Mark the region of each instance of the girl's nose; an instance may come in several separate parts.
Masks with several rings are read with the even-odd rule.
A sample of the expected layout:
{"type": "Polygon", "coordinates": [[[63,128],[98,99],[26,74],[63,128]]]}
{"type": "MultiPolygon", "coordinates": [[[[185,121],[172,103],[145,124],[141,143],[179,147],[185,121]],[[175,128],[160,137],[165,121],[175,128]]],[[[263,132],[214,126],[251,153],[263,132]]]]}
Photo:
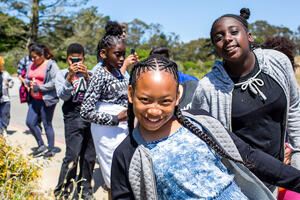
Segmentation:
{"type": "Polygon", "coordinates": [[[149,115],[154,117],[157,116],[161,115],[162,113],[161,109],[160,109],[156,106],[152,107],[147,110],[147,112],[149,115]]]}
{"type": "Polygon", "coordinates": [[[226,34],[224,37],[225,41],[229,42],[232,41],[232,37],[231,34],[226,34]]]}

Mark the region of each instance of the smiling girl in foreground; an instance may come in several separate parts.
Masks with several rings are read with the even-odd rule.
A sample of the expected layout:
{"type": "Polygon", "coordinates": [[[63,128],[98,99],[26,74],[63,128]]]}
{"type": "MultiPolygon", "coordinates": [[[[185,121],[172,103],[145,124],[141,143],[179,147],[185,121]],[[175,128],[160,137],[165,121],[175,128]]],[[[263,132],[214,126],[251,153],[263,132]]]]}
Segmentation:
{"type": "Polygon", "coordinates": [[[257,149],[253,149],[248,145],[231,133],[226,131],[222,125],[215,119],[209,116],[206,112],[201,110],[190,113],[184,113],[191,118],[184,117],[178,106],[179,98],[177,64],[159,55],[153,55],[143,61],[137,63],[132,70],[128,94],[129,101],[128,110],[128,124],[130,133],[114,152],[111,180],[112,199],[135,199],[139,200],[158,199],[223,199],[274,199],[269,191],[243,164],[253,167],[252,171],[261,178],[272,177],[272,183],[280,185],[283,179],[289,178],[289,183],[284,186],[300,192],[300,171],[286,165],[257,149]],[[282,172],[277,174],[272,173],[274,167],[282,168],[282,172]],[[134,117],[139,121],[138,125],[134,128],[134,117]]]}

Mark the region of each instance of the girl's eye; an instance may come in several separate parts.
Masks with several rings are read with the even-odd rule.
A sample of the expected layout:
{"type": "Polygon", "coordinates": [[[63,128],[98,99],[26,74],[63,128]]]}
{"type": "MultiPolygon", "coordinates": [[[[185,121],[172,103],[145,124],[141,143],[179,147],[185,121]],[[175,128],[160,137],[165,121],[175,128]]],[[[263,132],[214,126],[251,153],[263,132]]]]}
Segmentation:
{"type": "Polygon", "coordinates": [[[116,57],[121,57],[121,56],[125,57],[125,52],[115,52],[116,57]]]}
{"type": "Polygon", "coordinates": [[[170,99],[166,99],[162,101],[162,105],[168,105],[173,102],[172,101],[171,99],[170,99]]]}
{"type": "Polygon", "coordinates": [[[216,43],[220,41],[222,39],[222,35],[216,35],[214,39],[215,44],[216,43]]]}
{"type": "Polygon", "coordinates": [[[150,101],[148,100],[150,99],[146,98],[141,97],[141,98],[138,99],[143,103],[148,103],[150,101]]]}
{"type": "Polygon", "coordinates": [[[237,35],[238,33],[238,31],[232,31],[231,34],[233,35],[237,35]]]}

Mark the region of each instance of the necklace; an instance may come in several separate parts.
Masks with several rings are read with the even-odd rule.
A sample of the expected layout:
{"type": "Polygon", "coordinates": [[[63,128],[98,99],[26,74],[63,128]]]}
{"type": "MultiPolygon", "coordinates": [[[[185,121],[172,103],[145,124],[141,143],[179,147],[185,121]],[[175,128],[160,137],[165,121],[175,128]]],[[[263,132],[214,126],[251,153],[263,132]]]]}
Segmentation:
{"type": "Polygon", "coordinates": [[[262,91],[259,90],[258,86],[262,87],[264,84],[263,80],[258,78],[256,78],[261,71],[261,69],[259,69],[259,71],[252,77],[247,80],[240,83],[233,84],[236,86],[241,86],[241,88],[244,92],[249,86],[249,89],[252,93],[256,95],[258,94],[263,101],[266,101],[267,99],[267,98],[262,91]]]}

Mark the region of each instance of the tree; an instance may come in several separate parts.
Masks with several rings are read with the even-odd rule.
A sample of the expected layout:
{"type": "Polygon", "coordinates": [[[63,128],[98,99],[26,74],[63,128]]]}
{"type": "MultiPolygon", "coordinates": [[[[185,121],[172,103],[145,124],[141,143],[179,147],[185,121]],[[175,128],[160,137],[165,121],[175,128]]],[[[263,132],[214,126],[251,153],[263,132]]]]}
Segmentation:
{"type": "Polygon", "coordinates": [[[260,44],[264,42],[267,37],[278,36],[283,36],[287,37],[291,39],[291,38],[293,34],[293,30],[292,32],[289,28],[282,26],[274,26],[267,23],[267,21],[259,20],[249,25],[249,30],[252,34],[254,37],[256,43],[260,44]]]}
{"type": "Polygon", "coordinates": [[[0,52],[6,52],[11,49],[12,49],[16,46],[22,46],[24,47],[26,43],[26,38],[28,37],[27,33],[29,28],[24,22],[14,17],[12,17],[0,12],[0,19],[1,17],[0,24],[0,52]]]}
{"type": "Polygon", "coordinates": [[[74,32],[73,36],[67,39],[66,43],[70,44],[70,42],[76,42],[80,41],[80,42],[85,48],[87,53],[95,54],[96,52],[96,48],[98,44],[99,41],[105,33],[105,28],[104,28],[106,24],[110,19],[109,17],[98,13],[96,7],[93,7],[89,8],[80,10],[80,12],[72,17],[72,21],[73,21],[75,25],[73,28],[73,32],[74,32]]]}
{"type": "Polygon", "coordinates": [[[128,43],[128,45],[135,48],[140,45],[144,43],[145,38],[143,38],[144,34],[149,30],[149,25],[148,25],[144,22],[137,19],[134,19],[134,20],[130,22],[127,24],[128,34],[126,35],[126,39],[128,43]]]}
{"type": "Polygon", "coordinates": [[[67,12],[63,12],[66,7],[71,8],[69,7],[74,7],[80,4],[81,5],[86,4],[89,0],[81,0],[83,1],[75,0],[0,0],[1,6],[1,10],[5,12],[13,12],[16,16],[23,17],[29,19],[30,25],[29,42],[36,42],[38,39],[39,27],[43,27],[44,24],[51,24],[52,21],[64,15],[61,14],[63,13],[66,15],[67,12]]]}

